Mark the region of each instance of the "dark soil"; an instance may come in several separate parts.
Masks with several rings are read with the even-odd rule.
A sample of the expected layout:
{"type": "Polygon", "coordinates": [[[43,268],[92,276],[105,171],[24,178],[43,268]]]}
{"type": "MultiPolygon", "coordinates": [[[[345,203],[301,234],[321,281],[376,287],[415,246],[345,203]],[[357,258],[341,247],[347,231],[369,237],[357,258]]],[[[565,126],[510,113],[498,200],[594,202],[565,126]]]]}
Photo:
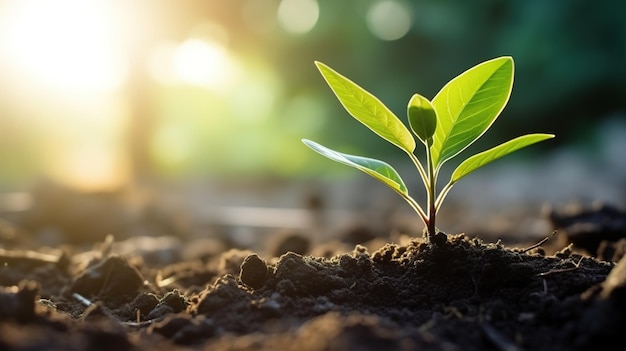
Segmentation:
{"type": "MultiPolygon", "coordinates": [[[[430,241],[420,237],[382,245],[369,251],[365,243],[345,252],[330,253],[324,257],[294,253],[283,246],[286,253],[274,258],[249,250],[232,248],[218,253],[204,241],[187,241],[184,246],[206,253],[183,259],[172,249],[169,256],[146,251],[120,254],[112,237],[88,249],[76,243],[26,250],[14,247],[0,251],[0,350],[313,350],[577,350],[604,349],[613,344],[622,349],[626,322],[626,258],[622,258],[624,228],[611,227],[610,240],[590,240],[595,251],[571,242],[574,224],[607,217],[624,221],[624,213],[607,211],[607,206],[590,210],[587,215],[552,212],[550,216],[563,241],[551,238],[538,247],[515,248],[462,235],[438,235],[430,241]]],[[[308,243],[300,238],[294,246],[305,249],[308,243]]]]}

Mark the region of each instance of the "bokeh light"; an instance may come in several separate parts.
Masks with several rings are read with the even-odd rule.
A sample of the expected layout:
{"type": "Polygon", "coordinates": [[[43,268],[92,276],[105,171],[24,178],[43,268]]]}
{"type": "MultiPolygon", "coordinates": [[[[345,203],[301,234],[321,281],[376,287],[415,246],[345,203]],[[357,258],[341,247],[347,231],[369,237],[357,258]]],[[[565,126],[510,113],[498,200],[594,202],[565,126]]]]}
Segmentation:
{"type": "Polygon", "coordinates": [[[228,82],[233,70],[231,63],[225,48],[216,43],[213,43],[196,39],[188,39],[180,45],[176,51],[173,64],[176,75],[185,82],[211,88],[217,90],[222,87],[228,82]]]}
{"type": "Polygon", "coordinates": [[[163,84],[187,84],[202,87],[218,94],[227,94],[239,78],[242,69],[236,59],[227,49],[228,35],[224,28],[214,23],[206,22],[195,27],[191,36],[180,43],[172,42],[165,42],[160,44],[154,49],[148,64],[152,78],[163,84]]]}
{"type": "Polygon", "coordinates": [[[513,96],[505,111],[508,124],[495,123],[485,142],[496,142],[534,129],[554,132],[565,142],[566,134],[588,129],[590,117],[598,118],[622,108],[624,45],[623,19],[612,3],[600,0],[584,18],[595,26],[579,27],[581,8],[564,3],[499,1],[474,3],[392,0],[354,0],[322,2],[318,0],[193,0],[177,2],[102,0],[5,0],[0,2],[0,93],[0,184],[25,184],[47,177],[83,189],[115,188],[144,179],[186,180],[190,177],[293,177],[318,172],[326,163],[301,145],[300,138],[334,142],[333,146],[351,152],[385,158],[394,146],[371,142],[371,133],[346,115],[313,65],[314,60],[323,61],[373,92],[400,116],[403,112],[409,92],[421,92],[430,97],[455,74],[483,60],[501,55],[513,55],[519,72],[513,96]],[[556,117],[569,116],[565,127],[556,117]],[[595,104],[575,103],[587,100],[595,104]]]}
{"type": "Polygon", "coordinates": [[[277,15],[279,23],[284,30],[296,34],[302,34],[311,31],[315,26],[319,17],[319,6],[316,0],[282,0],[279,5],[277,15]]]}
{"type": "Polygon", "coordinates": [[[403,2],[392,0],[378,1],[372,4],[367,13],[366,19],[369,30],[379,39],[387,41],[391,41],[399,39],[406,35],[409,31],[412,23],[411,10],[409,6],[403,2]]]}

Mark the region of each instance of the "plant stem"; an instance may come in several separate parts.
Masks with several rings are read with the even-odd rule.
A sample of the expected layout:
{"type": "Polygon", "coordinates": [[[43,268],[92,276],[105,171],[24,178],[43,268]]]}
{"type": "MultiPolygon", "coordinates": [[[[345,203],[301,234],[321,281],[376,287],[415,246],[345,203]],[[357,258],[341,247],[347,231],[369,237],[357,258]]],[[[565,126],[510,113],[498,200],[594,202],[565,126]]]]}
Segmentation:
{"type": "Polygon", "coordinates": [[[413,153],[409,152],[407,152],[407,153],[411,159],[418,170],[423,182],[427,189],[429,186],[429,180],[423,167],[417,158],[413,153]]]}
{"type": "Polygon", "coordinates": [[[435,199],[436,191],[436,175],[430,150],[430,146],[426,145],[426,155],[428,170],[428,182],[427,186],[428,204],[427,238],[431,239],[436,234],[436,197],[435,199]]]}
{"type": "Polygon", "coordinates": [[[435,211],[438,212],[440,208],[443,201],[452,187],[455,183],[451,182],[450,182],[446,184],[437,197],[436,201],[435,202],[435,211]]]}

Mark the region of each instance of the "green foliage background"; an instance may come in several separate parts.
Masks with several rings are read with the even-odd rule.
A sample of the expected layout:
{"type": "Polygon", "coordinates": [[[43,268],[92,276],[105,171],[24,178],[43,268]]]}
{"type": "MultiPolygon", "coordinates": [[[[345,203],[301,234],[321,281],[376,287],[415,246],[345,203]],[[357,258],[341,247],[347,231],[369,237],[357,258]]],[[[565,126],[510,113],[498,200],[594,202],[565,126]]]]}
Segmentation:
{"type": "MultiPolygon", "coordinates": [[[[418,92],[430,98],[451,78],[477,63],[501,55],[511,55],[516,59],[516,76],[512,96],[500,122],[496,122],[492,128],[477,145],[477,149],[528,132],[545,131],[557,133],[558,140],[538,146],[537,153],[542,149],[585,140],[593,126],[610,113],[626,110],[626,5],[609,1],[508,1],[504,0],[454,1],[422,1],[407,2],[412,9],[413,26],[406,36],[396,41],[386,42],[378,40],[367,31],[358,4],[363,1],[321,2],[325,17],[306,40],[291,41],[284,54],[272,58],[290,80],[294,91],[311,88],[311,82],[316,82],[315,70],[309,68],[311,60],[316,59],[329,64],[377,96],[403,119],[405,105],[412,93],[418,92]]],[[[318,140],[341,149],[379,155],[391,150],[393,146],[371,141],[370,132],[358,126],[334,100],[332,94],[323,94],[319,96],[327,105],[332,121],[321,128],[318,140]],[[350,150],[357,144],[364,150],[350,150]]],[[[320,89],[326,87],[320,82],[320,89]]]]}
{"type": "MultiPolygon", "coordinates": [[[[367,10],[380,0],[319,0],[319,20],[311,31],[301,34],[289,33],[276,24],[276,9],[282,1],[262,0],[195,0],[182,2],[147,2],[141,16],[154,18],[154,28],[141,28],[151,40],[183,40],[195,24],[208,21],[221,25],[228,33],[228,49],[251,65],[259,65],[277,88],[263,85],[248,95],[221,97],[210,96],[202,89],[191,87],[166,87],[147,83],[144,97],[151,105],[151,126],[155,128],[170,123],[180,129],[193,153],[183,162],[172,165],[162,164],[153,154],[135,162],[135,169],[151,177],[180,178],[216,176],[243,177],[274,176],[296,177],[312,173],[343,172],[341,167],[331,168],[299,142],[304,136],[351,154],[364,154],[383,159],[393,159],[396,151],[392,145],[372,137],[371,132],[349,117],[329,90],[313,64],[317,60],[326,63],[378,97],[406,122],[406,103],[415,92],[431,99],[446,82],[475,64],[502,55],[514,56],[516,76],[511,98],[501,117],[475,146],[475,152],[518,135],[540,131],[558,134],[558,140],[535,147],[533,152],[587,140],[591,129],[606,116],[626,110],[626,3],[609,0],[477,0],[473,1],[435,0],[397,1],[408,9],[412,22],[409,32],[399,40],[385,41],[374,36],[367,26],[367,10]],[[261,29],[242,14],[242,9],[256,1],[260,10],[254,13],[256,22],[268,24],[261,29]],[[244,120],[232,118],[232,110],[258,111],[263,117],[244,120]],[[253,94],[271,91],[273,95],[270,106],[258,106],[253,94]]],[[[8,107],[0,96],[0,113],[7,117],[0,121],[0,158],[5,166],[0,172],[4,181],[25,179],[38,168],[37,139],[54,131],[32,128],[20,111],[8,107]],[[14,158],[17,149],[24,157],[14,158]]]]}

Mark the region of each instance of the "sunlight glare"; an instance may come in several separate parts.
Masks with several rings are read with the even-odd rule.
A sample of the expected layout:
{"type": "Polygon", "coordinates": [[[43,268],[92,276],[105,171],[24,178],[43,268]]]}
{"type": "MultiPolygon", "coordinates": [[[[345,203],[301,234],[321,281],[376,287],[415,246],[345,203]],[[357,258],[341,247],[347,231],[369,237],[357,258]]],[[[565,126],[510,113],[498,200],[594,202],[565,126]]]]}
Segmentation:
{"type": "Polygon", "coordinates": [[[117,90],[124,82],[128,68],[126,60],[122,55],[113,10],[107,1],[58,0],[58,1],[32,0],[14,2],[5,8],[4,19],[1,29],[4,43],[0,49],[15,67],[23,71],[40,84],[57,89],[73,91],[90,91],[103,92],[117,90]]]}

